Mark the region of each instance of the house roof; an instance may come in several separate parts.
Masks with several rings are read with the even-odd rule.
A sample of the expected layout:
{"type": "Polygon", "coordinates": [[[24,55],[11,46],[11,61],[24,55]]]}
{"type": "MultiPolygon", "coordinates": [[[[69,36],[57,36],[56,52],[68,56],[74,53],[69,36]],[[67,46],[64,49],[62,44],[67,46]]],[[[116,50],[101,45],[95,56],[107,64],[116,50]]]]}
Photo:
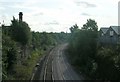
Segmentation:
{"type": "Polygon", "coordinates": [[[110,26],[116,33],[116,34],[120,35],[120,26],[110,26]]]}
{"type": "Polygon", "coordinates": [[[107,27],[101,27],[100,29],[105,35],[106,33],[109,28],[107,27]]]}

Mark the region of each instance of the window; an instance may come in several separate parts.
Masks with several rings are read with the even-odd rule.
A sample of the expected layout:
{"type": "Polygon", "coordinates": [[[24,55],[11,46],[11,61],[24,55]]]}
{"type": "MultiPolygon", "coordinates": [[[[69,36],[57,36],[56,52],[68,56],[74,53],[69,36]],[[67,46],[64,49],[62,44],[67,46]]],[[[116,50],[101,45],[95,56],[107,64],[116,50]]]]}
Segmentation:
{"type": "Polygon", "coordinates": [[[110,31],[110,36],[113,36],[113,31],[110,31]]]}
{"type": "Polygon", "coordinates": [[[102,36],[104,36],[103,32],[101,35],[102,36]]]}

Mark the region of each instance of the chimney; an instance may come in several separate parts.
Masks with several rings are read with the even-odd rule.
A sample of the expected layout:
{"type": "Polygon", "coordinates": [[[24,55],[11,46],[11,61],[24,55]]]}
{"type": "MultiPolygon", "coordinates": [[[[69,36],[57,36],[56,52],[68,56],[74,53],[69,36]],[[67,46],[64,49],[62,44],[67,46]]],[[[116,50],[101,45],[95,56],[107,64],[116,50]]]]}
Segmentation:
{"type": "Polygon", "coordinates": [[[19,21],[22,21],[23,17],[22,19],[23,13],[21,12],[19,12],[19,21]]]}

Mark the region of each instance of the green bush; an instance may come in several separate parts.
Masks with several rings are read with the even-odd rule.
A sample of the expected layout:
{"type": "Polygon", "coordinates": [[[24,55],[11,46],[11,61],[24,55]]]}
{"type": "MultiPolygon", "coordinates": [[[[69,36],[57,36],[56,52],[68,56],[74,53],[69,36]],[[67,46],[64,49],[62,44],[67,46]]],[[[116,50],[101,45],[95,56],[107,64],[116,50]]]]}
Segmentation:
{"type": "Polygon", "coordinates": [[[3,44],[2,49],[2,67],[3,75],[3,79],[6,79],[8,75],[12,73],[13,69],[12,71],[14,64],[18,63],[17,62],[18,48],[17,49],[16,42],[12,40],[9,36],[3,34],[2,37],[2,46],[3,44]]]}
{"type": "Polygon", "coordinates": [[[36,50],[38,51],[33,51],[31,57],[25,61],[24,62],[22,65],[15,65],[14,70],[15,73],[14,76],[16,80],[29,80],[30,79],[34,68],[37,62],[41,55],[40,51],[36,50]]]}
{"type": "Polygon", "coordinates": [[[116,64],[118,61],[116,63],[116,58],[117,58],[119,54],[116,53],[115,49],[105,48],[101,48],[103,49],[98,50],[98,54],[96,56],[97,67],[96,72],[96,78],[101,79],[117,80],[118,80],[120,75],[120,69],[119,71],[120,68],[116,66],[119,66],[116,64]]]}

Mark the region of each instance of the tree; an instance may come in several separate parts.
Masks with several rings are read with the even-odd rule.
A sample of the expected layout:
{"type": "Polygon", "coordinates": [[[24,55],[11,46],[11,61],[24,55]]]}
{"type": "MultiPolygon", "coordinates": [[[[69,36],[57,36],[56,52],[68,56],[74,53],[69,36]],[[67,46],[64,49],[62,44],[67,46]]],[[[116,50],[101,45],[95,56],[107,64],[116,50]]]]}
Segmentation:
{"type": "Polygon", "coordinates": [[[94,21],[96,20],[88,19],[86,24],[83,25],[82,29],[84,30],[88,30],[97,31],[98,29],[97,23],[94,21]]]}
{"type": "Polygon", "coordinates": [[[13,70],[14,65],[17,63],[18,49],[16,45],[16,42],[12,40],[9,36],[4,34],[4,33],[3,31],[2,38],[2,65],[3,75],[3,79],[6,79],[9,73],[11,73],[13,70]]]}
{"type": "Polygon", "coordinates": [[[12,25],[11,23],[11,27],[10,30],[11,28],[11,33],[12,37],[15,41],[19,42],[23,45],[29,44],[31,39],[31,36],[30,29],[27,23],[25,22],[20,21],[16,20],[13,16],[12,25]]]}
{"type": "Polygon", "coordinates": [[[71,33],[73,33],[77,31],[78,29],[78,27],[76,23],[75,25],[73,25],[70,29],[71,33]]]}
{"type": "Polygon", "coordinates": [[[94,72],[94,66],[95,60],[94,60],[96,52],[97,46],[97,23],[93,22],[94,21],[90,19],[86,21],[88,22],[87,23],[83,25],[84,27],[84,28],[82,27],[82,29],[78,29],[76,25],[70,28],[72,34],[71,35],[70,44],[69,42],[68,52],[70,55],[71,60],[72,64],[78,67],[79,67],[80,71],[90,77],[92,77],[92,76],[94,72]]]}
{"type": "Polygon", "coordinates": [[[28,57],[29,53],[27,51],[28,46],[30,46],[31,38],[31,34],[29,26],[26,22],[22,21],[20,21],[16,20],[13,16],[13,20],[11,21],[12,23],[10,29],[11,36],[14,41],[15,39],[15,41],[20,43],[21,45],[22,52],[21,57],[26,58],[28,57]]]}

